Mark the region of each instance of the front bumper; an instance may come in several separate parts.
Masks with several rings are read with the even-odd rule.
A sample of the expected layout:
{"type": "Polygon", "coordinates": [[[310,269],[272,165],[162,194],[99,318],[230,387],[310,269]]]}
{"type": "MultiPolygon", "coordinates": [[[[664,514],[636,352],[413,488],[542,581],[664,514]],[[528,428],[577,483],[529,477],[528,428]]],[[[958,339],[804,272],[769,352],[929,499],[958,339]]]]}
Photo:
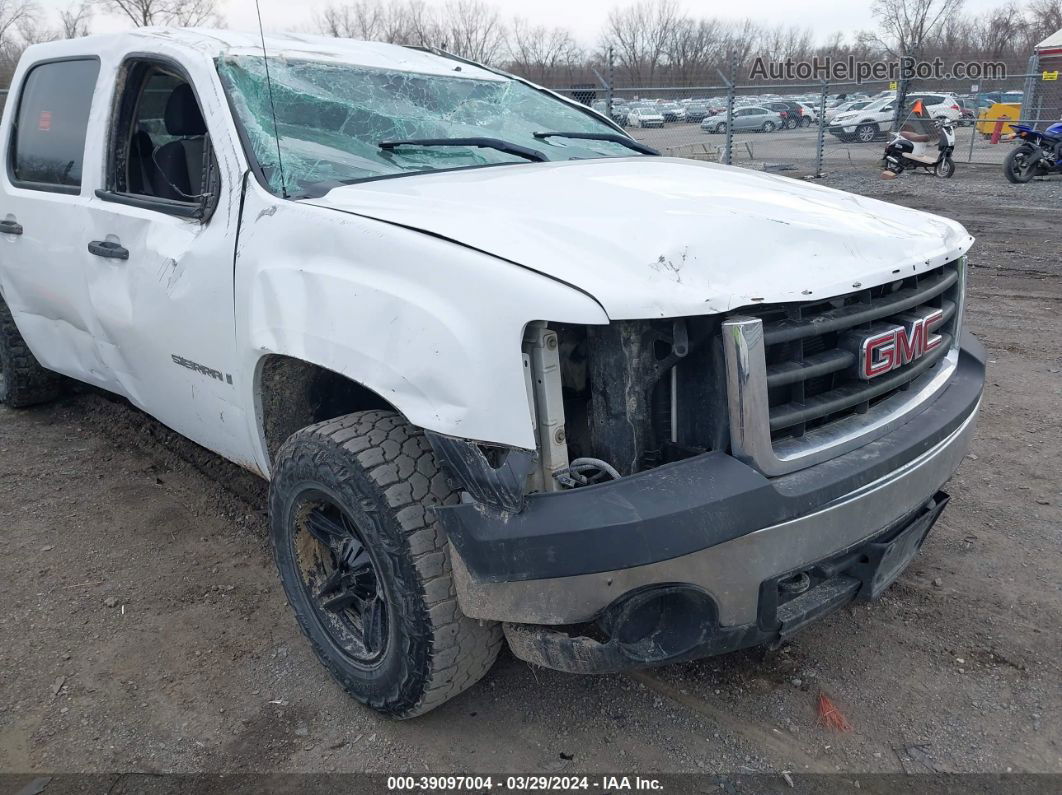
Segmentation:
{"type": "Polygon", "coordinates": [[[899,576],[918,550],[950,498],[939,491],[927,503],[875,537],[855,547],[761,582],[759,590],[759,608],[755,622],[734,626],[720,626],[712,598],[686,584],[665,585],[640,590],[608,611],[596,624],[562,628],[509,623],[503,625],[510,648],[517,657],[550,668],[575,673],[604,673],[677,662],[719,654],[758,644],[778,644],[812,622],[854,600],[874,600],[899,576]]]}
{"type": "MultiPolygon", "coordinates": [[[[724,453],[709,453],[608,483],[567,492],[530,496],[520,514],[494,514],[472,503],[437,511],[454,549],[454,569],[461,608],[471,617],[533,626],[507,628],[516,655],[557,667],[571,655],[544,655],[540,650],[558,644],[570,651],[573,627],[592,624],[607,635],[614,618],[652,589],[677,588],[682,592],[671,613],[695,613],[704,636],[686,656],[729,650],[779,636],[779,618],[763,612],[772,584],[793,573],[808,570],[910,526],[934,503],[934,496],[960,465],[971,438],[984,379],[984,348],[966,333],[953,378],[941,394],[894,431],[850,453],[782,477],[768,478],[724,453]],[[542,632],[552,636],[543,646],[542,632]]],[[[662,657],[626,650],[621,668],[677,660],[674,653],[662,657]]],[[[597,666],[570,670],[615,670],[618,661],[610,658],[597,666]]],[[[830,605],[839,606],[863,589],[838,595],[830,605]]]]}

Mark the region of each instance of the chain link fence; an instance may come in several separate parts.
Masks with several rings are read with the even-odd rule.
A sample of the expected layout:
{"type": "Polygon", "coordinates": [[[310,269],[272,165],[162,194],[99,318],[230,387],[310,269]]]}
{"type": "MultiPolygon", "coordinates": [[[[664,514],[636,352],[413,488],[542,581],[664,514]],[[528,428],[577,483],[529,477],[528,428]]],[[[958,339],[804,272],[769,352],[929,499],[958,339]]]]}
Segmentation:
{"type": "MultiPolygon", "coordinates": [[[[905,80],[890,82],[826,82],[740,85],[723,77],[717,85],[693,87],[626,87],[613,84],[611,70],[596,84],[552,89],[610,116],[638,140],[667,155],[737,165],[757,169],[820,176],[832,170],[872,167],[880,163],[888,133],[898,128],[915,99],[922,98],[932,115],[949,117],[956,122],[955,161],[1000,166],[1013,145],[1009,135],[1012,123],[1026,123],[1040,129],[1062,119],[1062,55],[1032,56],[1026,73],[993,80],[905,80]]],[[[0,112],[9,92],[0,88],[0,112]]]]}
{"type": "Polygon", "coordinates": [[[887,137],[904,122],[915,100],[922,99],[927,111],[935,117],[952,119],[957,138],[953,158],[956,162],[1001,166],[1012,146],[1010,123],[1023,122],[1041,129],[1061,119],[1062,115],[1062,57],[1040,59],[1032,57],[1026,73],[991,80],[919,79],[873,82],[827,82],[742,85],[727,81],[708,86],[635,88],[603,84],[553,89],[609,115],[635,138],[664,154],[800,175],[819,175],[845,168],[869,168],[880,163],[887,137]]]}

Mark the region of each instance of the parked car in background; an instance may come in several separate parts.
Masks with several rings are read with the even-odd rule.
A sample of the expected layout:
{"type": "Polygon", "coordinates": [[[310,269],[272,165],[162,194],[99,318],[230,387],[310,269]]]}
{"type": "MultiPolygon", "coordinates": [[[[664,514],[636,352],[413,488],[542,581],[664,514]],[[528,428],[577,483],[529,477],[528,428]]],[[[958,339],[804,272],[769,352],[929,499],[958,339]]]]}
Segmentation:
{"type": "Polygon", "coordinates": [[[975,123],[977,115],[977,110],[976,99],[969,97],[957,97],[957,102],[960,107],[960,117],[957,123],[963,126],[971,126],[975,123]]]}
{"type": "Polygon", "coordinates": [[[668,103],[660,105],[660,111],[663,116],[665,122],[684,122],[687,118],[686,109],[681,105],[677,103],[668,103]]]}
{"type": "MultiPolygon", "coordinates": [[[[861,109],[840,112],[830,121],[829,133],[846,142],[857,141],[863,143],[872,142],[891,128],[895,119],[896,96],[894,92],[889,95],[878,98],[861,109]]],[[[906,101],[906,107],[909,113],[917,102],[922,101],[925,114],[934,119],[945,119],[956,123],[961,117],[961,109],[955,95],[947,93],[927,92],[915,92],[908,95],[906,101]]]]}
{"type": "Polygon", "coordinates": [[[624,103],[620,101],[613,100],[611,114],[608,113],[607,100],[596,100],[590,105],[594,110],[603,115],[610,115],[611,118],[622,126],[626,126],[626,121],[627,113],[624,103]]]}
{"type": "Polygon", "coordinates": [[[861,109],[840,112],[831,120],[828,131],[842,141],[868,143],[872,142],[892,125],[895,115],[895,106],[896,100],[894,96],[883,96],[871,102],[861,109]]]}
{"type": "Polygon", "coordinates": [[[980,93],[976,95],[976,106],[977,110],[983,110],[989,108],[993,105],[998,103],[1011,104],[1020,104],[1023,99],[1024,91],[1017,90],[1013,91],[996,91],[980,93]]]}
{"type": "Polygon", "coordinates": [[[657,106],[645,105],[636,105],[628,108],[626,122],[628,126],[640,128],[653,127],[663,127],[665,123],[665,119],[663,113],[657,106]]]}
{"type": "Polygon", "coordinates": [[[697,102],[691,102],[685,106],[685,120],[688,122],[699,122],[710,115],[710,110],[708,104],[697,102]]]}
{"type": "Polygon", "coordinates": [[[801,126],[806,127],[818,124],[818,111],[815,105],[809,102],[800,102],[802,113],[800,121],[801,126]]]}
{"type": "Polygon", "coordinates": [[[934,119],[958,122],[962,116],[962,108],[955,94],[944,92],[914,92],[909,94],[906,99],[907,107],[911,108],[915,102],[921,100],[924,104],[926,112],[934,119]]]}
{"type": "Polygon", "coordinates": [[[852,111],[861,110],[870,104],[871,100],[865,99],[860,100],[851,100],[840,103],[826,109],[825,117],[827,122],[831,121],[840,114],[852,111]]]}
{"type": "MultiPolygon", "coordinates": [[[[761,106],[747,106],[736,109],[733,114],[733,131],[749,131],[772,132],[783,127],[785,121],[779,112],[761,106]]],[[[701,129],[710,133],[725,133],[727,128],[726,115],[722,114],[706,118],[701,123],[701,129]]]]}
{"type": "Polygon", "coordinates": [[[803,107],[797,102],[790,100],[781,100],[777,101],[764,102],[762,106],[776,112],[782,117],[784,128],[793,129],[797,127],[801,124],[801,117],[803,113],[803,107]]]}

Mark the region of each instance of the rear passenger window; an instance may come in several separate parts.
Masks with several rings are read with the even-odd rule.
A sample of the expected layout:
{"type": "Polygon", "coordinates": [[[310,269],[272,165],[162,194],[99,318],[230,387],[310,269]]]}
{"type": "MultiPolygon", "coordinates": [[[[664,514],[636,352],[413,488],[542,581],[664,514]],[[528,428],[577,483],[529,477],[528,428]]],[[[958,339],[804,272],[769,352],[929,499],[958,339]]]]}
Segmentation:
{"type": "Polygon", "coordinates": [[[25,187],[75,192],[81,184],[88,118],[99,68],[98,59],[79,59],[42,64],[32,68],[23,83],[11,143],[10,159],[13,181],[27,183],[25,187]]]}

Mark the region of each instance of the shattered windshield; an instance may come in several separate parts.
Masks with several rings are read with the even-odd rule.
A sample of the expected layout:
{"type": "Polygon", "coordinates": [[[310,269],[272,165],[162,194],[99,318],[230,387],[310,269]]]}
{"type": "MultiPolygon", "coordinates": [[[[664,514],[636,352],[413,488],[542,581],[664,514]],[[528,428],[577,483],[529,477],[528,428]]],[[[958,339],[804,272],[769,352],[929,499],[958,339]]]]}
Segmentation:
{"type": "Polygon", "coordinates": [[[528,158],[494,148],[463,146],[414,145],[380,148],[383,142],[435,139],[488,138],[533,150],[547,160],[638,156],[632,150],[614,142],[559,137],[535,138],[534,132],[569,132],[618,135],[618,130],[592,115],[518,81],[491,75],[490,79],[418,73],[365,67],[345,63],[269,57],[268,64],[277,124],[275,128],[263,57],[231,55],[218,60],[217,68],[257,160],[273,190],[281,193],[281,169],[277,169],[278,138],[284,186],[289,195],[298,196],[365,179],[437,170],[510,163],[528,163],[528,158]]]}

